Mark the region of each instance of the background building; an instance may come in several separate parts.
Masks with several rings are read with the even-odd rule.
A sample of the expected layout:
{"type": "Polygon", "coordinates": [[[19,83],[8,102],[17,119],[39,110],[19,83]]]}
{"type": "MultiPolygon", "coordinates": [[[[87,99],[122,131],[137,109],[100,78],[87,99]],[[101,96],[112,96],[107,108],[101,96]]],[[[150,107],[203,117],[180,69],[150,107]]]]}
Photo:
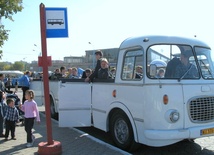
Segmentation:
{"type": "MultiPolygon", "coordinates": [[[[98,50],[86,50],[85,52],[85,56],[68,56],[64,57],[64,60],[52,60],[52,66],[49,66],[49,70],[53,72],[56,68],[60,68],[61,66],[65,66],[66,68],[75,67],[84,69],[89,68],[94,69],[96,62],[95,56],[94,53],[98,50]]],[[[110,48],[108,49],[98,49],[101,50],[103,53],[103,57],[107,58],[108,62],[109,60],[109,64],[112,68],[112,66],[116,66],[117,62],[118,54],[118,48],[110,48]]],[[[29,64],[25,64],[27,65],[26,68],[27,68],[31,71],[42,72],[42,67],[39,67],[38,65],[38,61],[33,61],[29,64]]]]}
{"type": "MultiPolygon", "coordinates": [[[[103,57],[107,58],[108,62],[109,60],[109,65],[112,66],[116,66],[118,55],[119,48],[110,48],[108,49],[98,49],[101,50],[103,53],[103,57]]],[[[96,62],[94,54],[97,50],[86,50],[85,53],[86,51],[85,58],[85,62],[88,66],[88,68],[95,68],[92,66],[96,65],[96,62]],[[94,63],[93,61],[94,58],[94,63]],[[92,64],[95,63],[94,65],[92,64]]]]}

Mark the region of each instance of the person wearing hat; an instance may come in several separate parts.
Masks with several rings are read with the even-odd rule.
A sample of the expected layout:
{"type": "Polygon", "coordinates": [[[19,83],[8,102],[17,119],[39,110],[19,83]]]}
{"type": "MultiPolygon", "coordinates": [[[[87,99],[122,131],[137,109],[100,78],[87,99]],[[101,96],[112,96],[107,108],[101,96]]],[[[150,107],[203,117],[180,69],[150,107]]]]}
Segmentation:
{"type": "Polygon", "coordinates": [[[182,51],[180,57],[180,59],[181,63],[176,67],[175,74],[175,78],[179,78],[183,77],[184,78],[198,78],[199,76],[198,72],[195,65],[191,64],[189,61],[189,57],[191,56],[190,53],[188,53],[184,51],[182,51]]]}
{"type": "Polygon", "coordinates": [[[103,52],[100,50],[98,50],[95,52],[96,58],[97,59],[97,55],[101,56],[99,57],[98,58],[99,59],[103,56],[103,52]]]}
{"type": "Polygon", "coordinates": [[[85,82],[89,82],[94,80],[93,79],[98,77],[98,71],[101,67],[101,63],[100,59],[102,58],[103,54],[104,53],[100,50],[99,50],[95,52],[95,54],[97,62],[94,72],[88,77],[85,79],[85,82]]]}

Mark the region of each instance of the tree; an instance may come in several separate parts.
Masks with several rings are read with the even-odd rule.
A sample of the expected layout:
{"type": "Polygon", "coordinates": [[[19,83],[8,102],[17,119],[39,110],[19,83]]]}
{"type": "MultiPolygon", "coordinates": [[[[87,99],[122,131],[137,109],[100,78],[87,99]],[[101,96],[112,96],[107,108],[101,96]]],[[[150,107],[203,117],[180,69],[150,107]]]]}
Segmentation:
{"type": "MultiPolygon", "coordinates": [[[[2,48],[3,44],[4,46],[4,41],[8,40],[9,32],[9,30],[5,30],[5,29],[4,25],[1,24],[1,20],[3,16],[6,19],[8,19],[12,21],[13,21],[12,15],[15,13],[15,15],[18,11],[19,12],[23,9],[22,2],[23,4],[22,0],[1,0],[0,3],[0,48],[2,48]]],[[[0,59],[1,59],[3,51],[1,49],[0,51],[0,59]]]]}
{"type": "Polygon", "coordinates": [[[23,62],[17,61],[13,64],[13,68],[12,66],[13,70],[22,70],[20,71],[24,70],[24,68],[25,64],[23,62]]]}
{"type": "Polygon", "coordinates": [[[7,62],[0,62],[0,70],[11,70],[12,64],[7,62]]]}

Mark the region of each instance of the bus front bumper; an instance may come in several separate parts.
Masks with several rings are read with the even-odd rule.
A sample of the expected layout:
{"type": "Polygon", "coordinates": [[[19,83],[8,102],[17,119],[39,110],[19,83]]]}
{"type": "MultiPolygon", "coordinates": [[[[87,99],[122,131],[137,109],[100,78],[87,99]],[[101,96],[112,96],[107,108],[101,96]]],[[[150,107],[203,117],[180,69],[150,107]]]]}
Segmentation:
{"type": "Polygon", "coordinates": [[[214,135],[214,125],[211,126],[195,127],[185,129],[169,130],[145,130],[144,133],[146,138],[153,140],[164,140],[186,139],[192,139],[201,137],[212,136],[214,135]]]}

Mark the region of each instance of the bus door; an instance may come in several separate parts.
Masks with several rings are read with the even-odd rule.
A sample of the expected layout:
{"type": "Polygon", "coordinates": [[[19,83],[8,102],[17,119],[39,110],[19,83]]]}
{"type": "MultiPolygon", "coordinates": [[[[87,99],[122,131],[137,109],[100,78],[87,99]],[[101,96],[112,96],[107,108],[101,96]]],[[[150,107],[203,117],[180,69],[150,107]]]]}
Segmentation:
{"type": "Polygon", "coordinates": [[[83,82],[67,82],[65,83],[61,83],[60,85],[58,97],[59,97],[59,126],[62,127],[76,127],[91,126],[91,84],[83,82]]]}

